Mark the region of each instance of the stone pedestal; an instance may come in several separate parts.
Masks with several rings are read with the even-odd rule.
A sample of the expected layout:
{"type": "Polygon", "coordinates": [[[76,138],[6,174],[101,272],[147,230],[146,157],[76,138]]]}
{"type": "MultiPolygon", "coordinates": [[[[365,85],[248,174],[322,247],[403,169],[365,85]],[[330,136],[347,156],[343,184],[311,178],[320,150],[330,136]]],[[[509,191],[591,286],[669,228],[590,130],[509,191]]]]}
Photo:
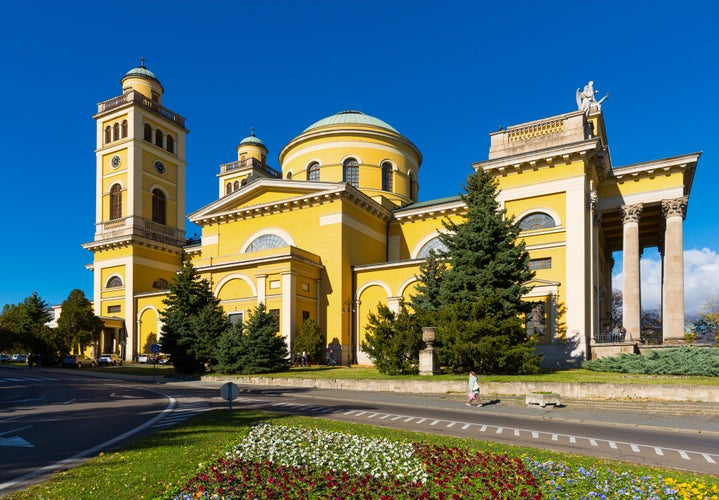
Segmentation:
{"type": "Polygon", "coordinates": [[[531,393],[526,395],[526,404],[537,404],[544,408],[549,404],[556,406],[560,406],[560,398],[559,394],[555,393],[531,393]]]}
{"type": "Polygon", "coordinates": [[[436,330],[432,327],[423,327],[423,340],[427,347],[419,352],[419,375],[433,375],[439,372],[439,364],[437,356],[433,346],[433,344],[436,338],[436,330]]]}

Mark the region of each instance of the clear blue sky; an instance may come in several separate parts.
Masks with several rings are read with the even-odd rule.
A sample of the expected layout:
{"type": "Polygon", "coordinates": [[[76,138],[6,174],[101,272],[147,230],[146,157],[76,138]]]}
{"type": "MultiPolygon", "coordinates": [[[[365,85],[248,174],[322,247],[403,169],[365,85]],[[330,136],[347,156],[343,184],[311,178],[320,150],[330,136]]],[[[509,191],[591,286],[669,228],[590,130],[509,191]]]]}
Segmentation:
{"type": "MultiPolygon", "coordinates": [[[[218,164],[236,160],[235,147],[253,128],[269,149],[270,164],[276,167],[279,150],[312,122],[345,109],[357,109],[390,123],[419,147],[425,159],[419,176],[421,200],[458,194],[473,162],[487,159],[490,133],[498,128],[576,110],[575,90],[592,80],[600,93],[612,94],[603,106],[613,163],[617,166],[703,150],[695,178],[685,225],[688,313],[719,289],[719,220],[715,212],[717,173],[717,124],[712,117],[717,72],[719,1],[423,1],[419,0],[301,1],[72,1],[4,0],[0,16],[2,119],[0,205],[4,218],[1,248],[4,266],[0,287],[0,304],[17,303],[36,290],[50,304],[61,303],[74,287],[92,296],[91,272],[84,268],[93,256],[79,246],[94,237],[95,123],[96,103],[121,94],[120,78],[143,58],[165,87],[164,105],[187,118],[188,213],[208,204],[216,198],[218,164]]],[[[644,264],[649,278],[657,256],[647,252],[644,264]]],[[[644,294],[648,305],[659,299],[644,294]]]]}

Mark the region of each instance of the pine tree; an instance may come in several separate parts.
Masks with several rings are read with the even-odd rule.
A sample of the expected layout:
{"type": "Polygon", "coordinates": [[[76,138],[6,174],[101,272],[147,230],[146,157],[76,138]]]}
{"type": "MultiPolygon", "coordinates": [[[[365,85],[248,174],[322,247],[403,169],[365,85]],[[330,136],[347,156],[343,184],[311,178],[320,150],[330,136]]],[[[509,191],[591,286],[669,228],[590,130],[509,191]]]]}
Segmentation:
{"type": "Polygon", "coordinates": [[[531,306],[520,299],[528,290],[524,284],[534,276],[528,265],[530,259],[523,242],[517,242],[519,228],[513,218],[509,218],[499,204],[497,183],[485,170],[481,169],[468,177],[462,197],[467,209],[460,222],[444,221],[446,231],[439,236],[447,249],[446,254],[448,269],[443,273],[439,292],[440,314],[438,318],[437,348],[440,359],[450,371],[458,372],[473,369],[486,373],[523,373],[537,371],[538,359],[533,353],[533,344],[527,339],[521,315],[528,312],[531,306]]]}
{"type": "Polygon", "coordinates": [[[219,349],[223,352],[218,352],[217,356],[219,361],[218,369],[227,370],[232,373],[252,374],[278,372],[289,368],[289,354],[285,340],[277,334],[278,326],[273,316],[267,312],[264,304],[260,304],[250,315],[246,324],[240,329],[233,327],[225,333],[219,343],[219,349]]]}
{"type": "Polygon", "coordinates": [[[215,361],[216,347],[221,336],[229,326],[218,300],[212,293],[209,282],[199,276],[191,262],[185,262],[183,267],[169,287],[169,294],[163,301],[165,308],[161,315],[163,321],[162,334],[160,341],[162,351],[168,354],[176,370],[180,373],[193,373],[204,370],[215,361]]]}
{"type": "Polygon", "coordinates": [[[437,317],[437,312],[440,306],[440,293],[443,277],[447,267],[443,255],[439,255],[432,250],[425,261],[420,268],[420,274],[417,276],[418,282],[415,289],[417,293],[411,296],[410,305],[418,317],[419,323],[425,326],[436,325],[437,317]]]}

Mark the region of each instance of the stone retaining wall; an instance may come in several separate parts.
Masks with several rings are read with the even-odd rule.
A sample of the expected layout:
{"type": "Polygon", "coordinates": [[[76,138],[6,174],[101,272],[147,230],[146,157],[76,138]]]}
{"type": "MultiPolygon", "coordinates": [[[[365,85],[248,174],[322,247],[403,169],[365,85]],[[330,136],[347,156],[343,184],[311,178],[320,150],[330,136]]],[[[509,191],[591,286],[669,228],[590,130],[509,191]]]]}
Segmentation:
{"type": "MultiPolygon", "coordinates": [[[[559,383],[515,382],[511,383],[485,382],[480,381],[482,395],[508,395],[522,396],[532,392],[545,391],[559,394],[562,399],[587,400],[644,400],[667,401],[707,402],[719,403],[719,386],[665,385],[612,384],[590,383],[559,383]]],[[[377,392],[397,392],[427,394],[460,394],[467,391],[467,383],[462,381],[402,380],[364,380],[287,378],[279,377],[223,376],[204,378],[208,380],[225,382],[230,381],[243,385],[317,388],[326,389],[357,390],[377,392]]]]}

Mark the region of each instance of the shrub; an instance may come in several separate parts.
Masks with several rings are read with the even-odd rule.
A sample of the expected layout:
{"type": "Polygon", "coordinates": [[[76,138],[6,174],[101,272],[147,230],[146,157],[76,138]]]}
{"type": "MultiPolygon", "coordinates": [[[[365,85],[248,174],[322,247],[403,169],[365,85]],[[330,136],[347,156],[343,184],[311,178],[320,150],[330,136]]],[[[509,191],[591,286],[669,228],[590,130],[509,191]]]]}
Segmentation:
{"type": "Polygon", "coordinates": [[[645,355],[620,354],[619,356],[586,361],[581,365],[586,369],[605,372],[616,372],[655,375],[683,375],[706,376],[719,376],[719,349],[715,348],[691,347],[674,348],[650,351],[645,355]]]}

